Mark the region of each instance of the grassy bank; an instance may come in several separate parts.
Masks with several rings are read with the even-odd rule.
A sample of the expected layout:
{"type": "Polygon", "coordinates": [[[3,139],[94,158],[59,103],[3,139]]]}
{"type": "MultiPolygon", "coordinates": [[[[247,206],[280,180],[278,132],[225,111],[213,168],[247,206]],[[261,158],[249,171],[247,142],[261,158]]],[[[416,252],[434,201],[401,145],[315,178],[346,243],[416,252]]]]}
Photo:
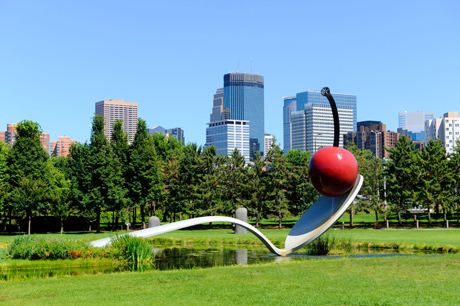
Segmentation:
{"type": "Polygon", "coordinates": [[[104,275],[87,275],[79,277],[41,279],[24,282],[11,282],[3,283],[0,293],[0,302],[10,305],[63,305],[67,304],[80,305],[108,304],[125,305],[150,304],[161,305],[308,305],[453,305],[458,303],[458,289],[460,285],[460,255],[445,255],[441,256],[419,256],[372,258],[346,258],[330,260],[312,260],[251,266],[238,266],[207,269],[164,271],[153,271],[138,273],[119,273],[104,275]]]}

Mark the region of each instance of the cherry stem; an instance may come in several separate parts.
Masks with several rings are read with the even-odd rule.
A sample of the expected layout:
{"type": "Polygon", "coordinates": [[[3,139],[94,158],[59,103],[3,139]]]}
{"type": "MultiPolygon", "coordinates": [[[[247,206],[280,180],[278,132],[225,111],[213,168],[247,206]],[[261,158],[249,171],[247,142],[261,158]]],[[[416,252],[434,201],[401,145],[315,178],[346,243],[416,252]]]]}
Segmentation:
{"type": "Polygon", "coordinates": [[[334,124],[334,140],[333,144],[334,148],[339,146],[340,130],[339,118],[337,109],[336,104],[332,96],[328,87],[324,87],[321,91],[321,94],[327,98],[331,106],[333,116],[334,124]]]}

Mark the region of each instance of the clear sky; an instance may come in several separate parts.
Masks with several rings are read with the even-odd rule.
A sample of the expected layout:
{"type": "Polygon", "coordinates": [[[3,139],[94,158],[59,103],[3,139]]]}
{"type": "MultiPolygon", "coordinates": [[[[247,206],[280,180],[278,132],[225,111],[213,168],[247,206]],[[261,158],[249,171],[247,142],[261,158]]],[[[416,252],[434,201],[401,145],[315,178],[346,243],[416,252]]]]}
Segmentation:
{"type": "Polygon", "coordinates": [[[358,120],[379,120],[388,125],[386,129],[397,130],[399,111],[436,111],[436,118],[449,111],[460,111],[460,1],[341,1],[216,1],[124,1],[0,0],[0,130],[6,130],[6,125],[26,119],[40,123],[44,132],[50,133],[52,141],[64,135],[83,142],[89,139],[95,102],[110,99],[121,99],[139,104],[139,116],[147,121],[148,126],[183,127],[187,141],[203,145],[205,141],[205,131],[216,89],[223,86],[223,74],[238,71],[248,73],[253,72],[265,77],[265,131],[275,135],[282,145],[282,97],[304,91],[330,87],[332,92],[358,95],[358,120]]]}

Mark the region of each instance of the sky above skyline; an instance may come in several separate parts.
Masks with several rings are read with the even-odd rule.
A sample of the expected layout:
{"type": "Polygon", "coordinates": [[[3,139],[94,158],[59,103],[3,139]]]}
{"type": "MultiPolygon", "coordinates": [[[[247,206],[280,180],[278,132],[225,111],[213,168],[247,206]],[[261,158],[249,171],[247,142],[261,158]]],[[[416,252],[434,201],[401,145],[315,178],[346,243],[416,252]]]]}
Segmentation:
{"type": "Polygon", "coordinates": [[[206,128],[216,89],[223,86],[223,74],[230,72],[256,73],[265,77],[265,132],[276,136],[279,144],[283,144],[282,97],[309,90],[318,91],[326,85],[335,93],[356,94],[358,103],[358,121],[379,120],[387,125],[387,129],[397,131],[399,111],[435,111],[437,118],[448,112],[460,111],[460,99],[455,94],[460,88],[460,1],[169,1],[40,1],[0,0],[0,131],[6,130],[6,125],[26,119],[40,123],[43,131],[50,134],[53,142],[60,136],[68,136],[81,142],[89,140],[95,103],[102,100],[117,99],[138,103],[139,116],[151,127],[160,125],[166,128],[183,127],[186,141],[204,145],[206,128]]]}

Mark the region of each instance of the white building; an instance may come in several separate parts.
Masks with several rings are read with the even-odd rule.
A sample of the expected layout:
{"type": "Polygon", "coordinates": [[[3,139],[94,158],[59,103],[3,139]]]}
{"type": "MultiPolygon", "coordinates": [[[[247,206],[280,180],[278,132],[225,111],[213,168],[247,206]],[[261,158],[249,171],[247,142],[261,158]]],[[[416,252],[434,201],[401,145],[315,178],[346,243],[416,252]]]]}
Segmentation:
{"type": "Polygon", "coordinates": [[[444,114],[443,118],[437,118],[425,121],[425,141],[427,145],[429,140],[435,140],[435,142],[438,137],[442,141],[447,152],[449,154],[454,152],[454,148],[458,139],[460,139],[460,119],[458,116],[458,112],[449,112],[444,114]]]}
{"type": "Polygon", "coordinates": [[[413,140],[422,141],[426,140],[424,135],[425,129],[425,124],[426,120],[430,120],[435,119],[435,112],[420,111],[416,112],[409,112],[405,111],[403,112],[399,112],[398,115],[399,127],[401,130],[405,130],[409,133],[413,140]]]}
{"type": "Polygon", "coordinates": [[[266,156],[268,152],[271,148],[274,141],[274,137],[271,134],[265,133],[264,140],[265,156],[266,156]]]}
{"type": "MultiPolygon", "coordinates": [[[[334,134],[334,125],[333,116],[330,105],[326,100],[326,103],[318,102],[312,102],[305,104],[305,111],[300,111],[292,112],[291,117],[291,136],[292,149],[301,149],[301,151],[309,151],[313,154],[321,147],[333,146],[334,134]]],[[[353,132],[354,118],[354,111],[352,106],[338,104],[337,108],[339,116],[340,128],[340,133],[339,146],[343,147],[343,135],[349,132],[353,132]]]]}
{"type": "Polygon", "coordinates": [[[247,164],[250,160],[249,135],[249,120],[235,120],[229,119],[208,123],[206,130],[206,147],[214,145],[216,147],[218,155],[231,155],[236,147],[239,150],[240,154],[244,156],[247,164]]]}

